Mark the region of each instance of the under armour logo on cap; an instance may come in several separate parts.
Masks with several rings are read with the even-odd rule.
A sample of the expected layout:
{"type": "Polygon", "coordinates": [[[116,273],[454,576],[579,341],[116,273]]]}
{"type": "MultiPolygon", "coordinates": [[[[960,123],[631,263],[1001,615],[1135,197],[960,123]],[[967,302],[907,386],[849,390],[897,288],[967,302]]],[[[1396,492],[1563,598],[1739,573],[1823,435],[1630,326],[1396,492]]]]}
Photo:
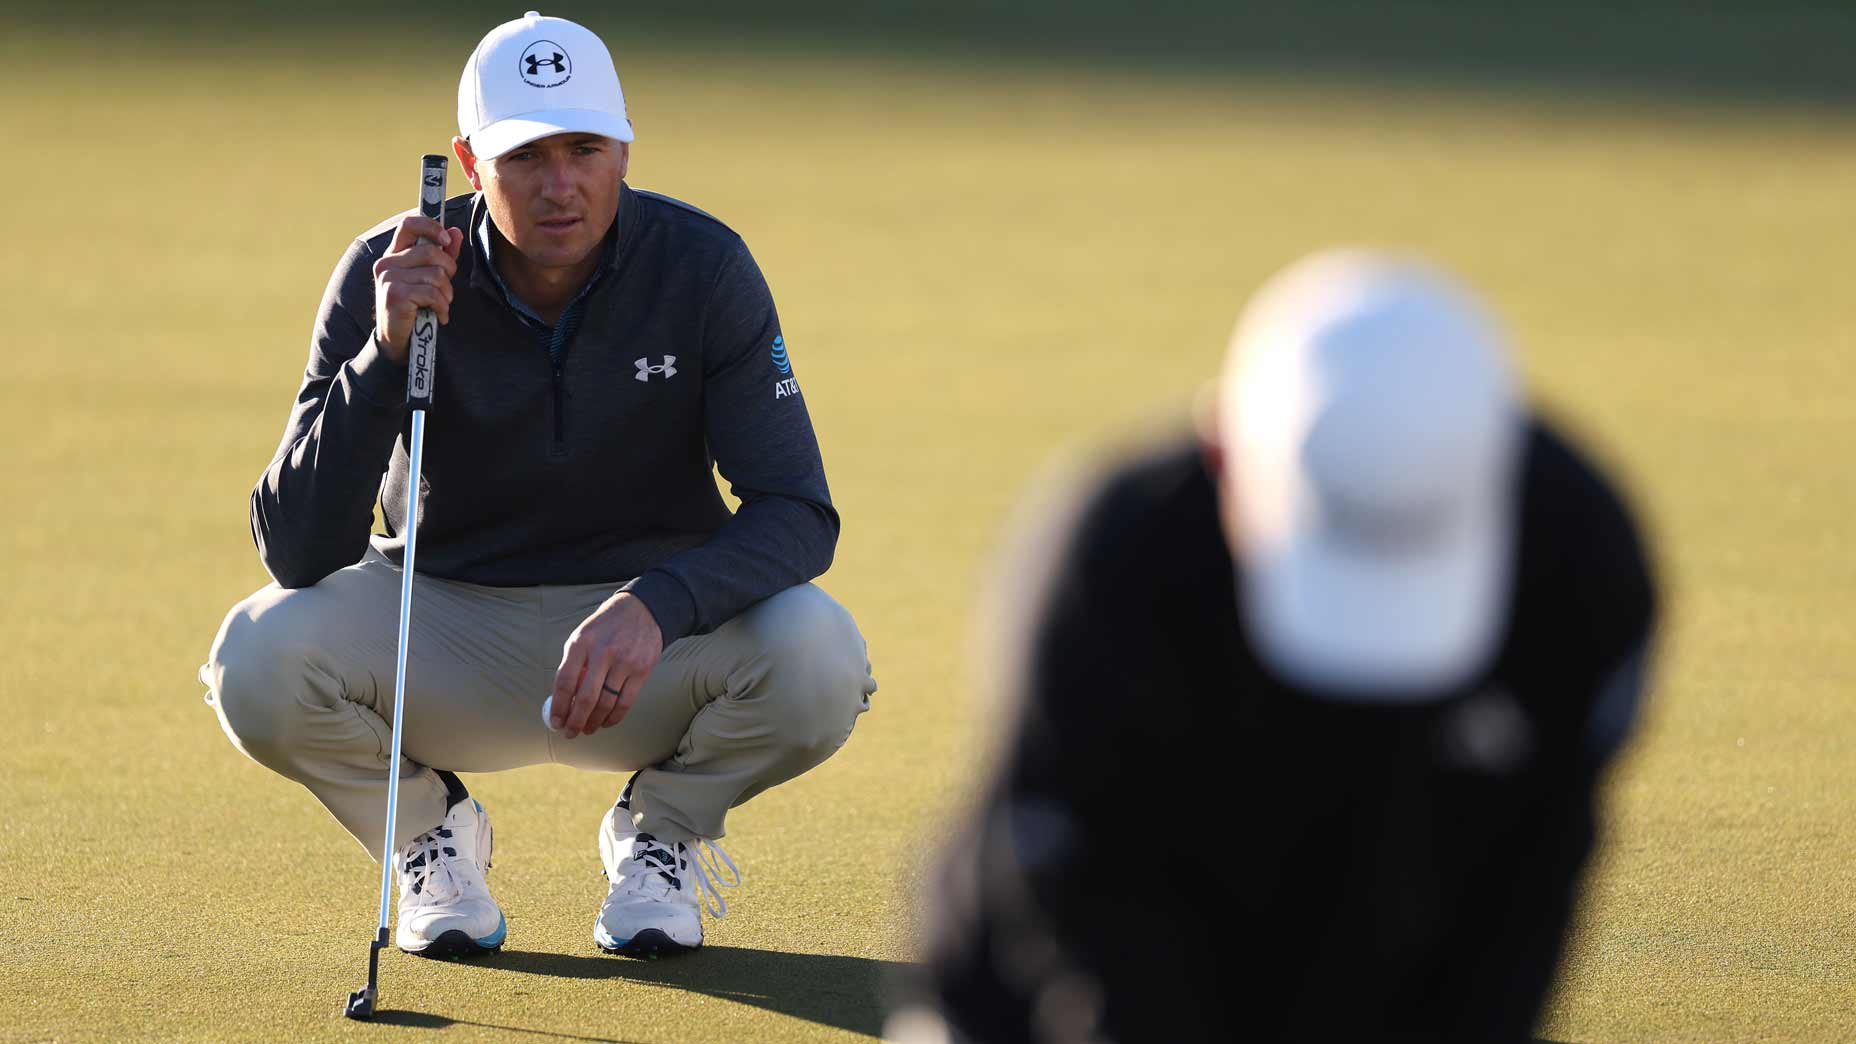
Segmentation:
{"type": "Polygon", "coordinates": [[[546,88],[558,87],[572,77],[571,64],[560,44],[550,40],[539,40],[529,45],[520,57],[521,66],[520,75],[523,81],[533,87],[546,88]]]}
{"type": "Polygon", "coordinates": [[[635,365],[637,369],[635,380],[648,382],[652,375],[656,374],[668,379],[674,376],[678,372],[674,365],[677,357],[673,355],[665,355],[661,365],[650,365],[648,357],[635,359],[635,365]]]}

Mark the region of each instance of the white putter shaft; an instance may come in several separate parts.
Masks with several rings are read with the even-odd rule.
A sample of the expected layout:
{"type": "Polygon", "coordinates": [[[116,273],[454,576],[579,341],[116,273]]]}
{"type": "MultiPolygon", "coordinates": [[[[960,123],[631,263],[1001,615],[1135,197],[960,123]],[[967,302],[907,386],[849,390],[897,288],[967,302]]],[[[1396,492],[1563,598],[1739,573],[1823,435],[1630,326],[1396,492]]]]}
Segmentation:
{"type": "MultiPolygon", "coordinates": [[[[386,830],[383,846],[381,894],[378,929],[384,932],[388,924],[392,868],[400,775],[404,697],[416,545],[419,477],[422,459],[425,413],[422,407],[413,409],[409,463],[410,485],[404,530],[405,536],[397,646],[386,830]]],[[[421,319],[430,315],[422,311],[421,319]]]]}
{"type": "MultiPolygon", "coordinates": [[[[382,848],[379,911],[376,936],[370,948],[367,985],[350,994],[343,1014],[352,1019],[370,1020],[375,1012],[379,950],[387,945],[396,832],[413,581],[416,567],[416,545],[426,409],[431,405],[438,322],[430,308],[417,311],[408,347],[407,403],[411,411],[408,485],[397,642],[385,834],[382,848]]],[[[421,164],[419,211],[424,217],[442,221],[448,160],[442,155],[426,155],[421,164]]]]}

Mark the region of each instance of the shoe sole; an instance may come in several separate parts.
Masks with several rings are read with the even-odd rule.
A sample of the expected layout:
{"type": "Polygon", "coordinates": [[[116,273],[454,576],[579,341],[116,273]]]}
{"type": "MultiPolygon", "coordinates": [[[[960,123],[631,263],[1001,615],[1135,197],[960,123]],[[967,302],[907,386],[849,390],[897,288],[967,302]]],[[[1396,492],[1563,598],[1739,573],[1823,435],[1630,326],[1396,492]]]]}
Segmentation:
{"type": "Polygon", "coordinates": [[[477,940],[461,930],[447,930],[421,950],[400,949],[410,955],[435,959],[455,960],[468,958],[494,952],[500,949],[506,937],[507,929],[506,921],[499,921],[498,928],[490,935],[477,940]]]}
{"type": "Polygon", "coordinates": [[[639,959],[650,960],[687,953],[701,946],[686,946],[673,940],[663,931],[656,929],[646,929],[623,943],[601,939],[595,939],[601,949],[608,954],[627,956],[639,959]]]}
{"type": "Polygon", "coordinates": [[[431,959],[454,960],[469,958],[495,952],[501,948],[501,941],[488,945],[481,944],[462,931],[452,930],[442,934],[421,950],[402,950],[410,955],[431,959]]]}

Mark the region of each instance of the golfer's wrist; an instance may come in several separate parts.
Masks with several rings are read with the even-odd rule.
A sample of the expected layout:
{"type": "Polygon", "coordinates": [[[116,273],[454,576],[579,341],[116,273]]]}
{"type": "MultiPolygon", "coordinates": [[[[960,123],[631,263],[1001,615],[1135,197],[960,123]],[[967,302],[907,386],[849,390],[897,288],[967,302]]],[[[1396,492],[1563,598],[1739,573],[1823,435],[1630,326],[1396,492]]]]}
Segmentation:
{"type": "Polygon", "coordinates": [[[625,585],[620,592],[631,594],[641,602],[659,628],[662,644],[667,646],[690,633],[695,627],[696,607],[693,597],[678,579],[660,570],[649,571],[625,585]]]}
{"type": "Polygon", "coordinates": [[[353,374],[353,382],[356,389],[373,403],[383,406],[397,405],[404,402],[407,366],[403,360],[395,360],[380,341],[379,331],[375,330],[369,337],[355,357],[348,364],[353,374]]]}

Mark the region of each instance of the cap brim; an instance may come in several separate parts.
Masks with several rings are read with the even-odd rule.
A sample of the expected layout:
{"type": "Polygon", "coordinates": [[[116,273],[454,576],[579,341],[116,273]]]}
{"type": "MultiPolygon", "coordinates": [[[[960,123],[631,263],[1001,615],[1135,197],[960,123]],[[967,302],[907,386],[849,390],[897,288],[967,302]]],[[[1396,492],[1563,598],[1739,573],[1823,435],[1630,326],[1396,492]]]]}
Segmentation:
{"type": "Polygon", "coordinates": [[[1242,579],[1247,627],[1264,664],[1288,681],[1336,698],[1370,702],[1408,701],[1440,694],[1464,684],[1489,663],[1506,631],[1515,529],[1508,496],[1496,495],[1477,505],[1447,536],[1420,547],[1364,548],[1320,525],[1301,525],[1285,545],[1244,555],[1242,579]]]}
{"type": "Polygon", "coordinates": [[[519,146],[553,135],[565,133],[593,133],[622,142],[631,142],[634,137],[632,126],[626,117],[595,110],[561,109],[518,114],[492,123],[473,134],[469,140],[473,154],[479,159],[493,159],[519,146]]]}

